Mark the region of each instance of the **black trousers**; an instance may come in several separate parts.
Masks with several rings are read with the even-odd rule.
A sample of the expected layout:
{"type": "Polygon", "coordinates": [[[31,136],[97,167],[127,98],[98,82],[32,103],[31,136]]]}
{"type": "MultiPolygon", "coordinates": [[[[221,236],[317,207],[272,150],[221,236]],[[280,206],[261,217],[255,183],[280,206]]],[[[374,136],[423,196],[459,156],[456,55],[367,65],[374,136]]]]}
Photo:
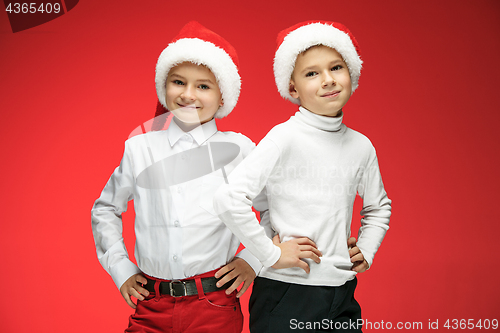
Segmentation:
{"type": "Polygon", "coordinates": [[[356,278],[339,287],[317,286],[311,286],[287,283],[260,277],[256,277],[249,303],[250,321],[250,332],[255,333],[308,332],[361,332],[361,309],[358,303],[354,298],[354,293],[357,283],[356,278]]]}

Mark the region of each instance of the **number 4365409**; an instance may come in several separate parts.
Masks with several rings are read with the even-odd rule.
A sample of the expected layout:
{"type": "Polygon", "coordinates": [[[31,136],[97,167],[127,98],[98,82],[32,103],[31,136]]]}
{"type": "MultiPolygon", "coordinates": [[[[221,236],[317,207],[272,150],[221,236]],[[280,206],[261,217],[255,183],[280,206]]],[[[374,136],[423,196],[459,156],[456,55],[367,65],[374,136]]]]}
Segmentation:
{"type": "Polygon", "coordinates": [[[448,329],[494,329],[498,329],[498,320],[496,319],[491,320],[487,319],[481,320],[482,319],[477,320],[471,319],[465,320],[467,319],[448,319],[443,326],[448,329]]]}
{"type": "Polygon", "coordinates": [[[54,13],[58,14],[61,10],[61,5],[58,3],[43,3],[39,5],[35,3],[9,3],[6,9],[7,12],[17,14],[21,13],[25,14],[30,13],[49,13],[47,14],[54,13]]]}

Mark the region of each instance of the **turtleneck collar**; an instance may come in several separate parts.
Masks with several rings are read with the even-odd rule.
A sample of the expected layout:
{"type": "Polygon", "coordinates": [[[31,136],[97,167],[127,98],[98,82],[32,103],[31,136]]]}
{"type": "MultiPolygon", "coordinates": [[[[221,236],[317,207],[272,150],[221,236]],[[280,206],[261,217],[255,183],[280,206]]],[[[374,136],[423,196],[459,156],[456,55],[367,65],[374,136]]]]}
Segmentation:
{"type": "Polygon", "coordinates": [[[303,107],[299,107],[299,111],[294,115],[297,119],[309,125],[314,127],[325,131],[336,132],[340,130],[341,128],[343,118],[343,114],[339,117],[330,117],[318,115],[309,111],[303,107]]]}

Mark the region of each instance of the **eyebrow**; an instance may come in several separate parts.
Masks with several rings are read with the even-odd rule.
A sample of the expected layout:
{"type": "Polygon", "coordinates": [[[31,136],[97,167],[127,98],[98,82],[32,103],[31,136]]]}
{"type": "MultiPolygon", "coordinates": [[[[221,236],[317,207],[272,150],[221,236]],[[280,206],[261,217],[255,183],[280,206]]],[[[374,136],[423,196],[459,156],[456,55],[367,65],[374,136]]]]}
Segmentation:
{"type": "Polygon", "coordinates": [[[346,62],[341,58],[340,58],[338,59],[337,59],[331,62],[331,64],[344,63],[346,62]]]}
{"type": "MultiPolygon", "coordinates": [[[[301,72],[302,73],[310,71],[314,71],[319,66],[317,65],[312,65],[303,69],[301,72]]],[[[346,62],[342,59],[335,59],[329,63],[329,66],[335,65],[340,63],[344,63],[346,62]]]]}
{"type": "Polygon", "coordinates": [[[197,80],[197,82],[207,82],[213,84],[215,84],[209,79],[203,79],[201,80],[197,80]]]}
{"type": "Polygon", "coordinates": [[[301,73],[311,71],[316,70],[316,67],[318,66],[314,65],[313,66],[309,66],[305,68],[301,71],[301,73]]]}
{"type": "Polygon", "coordinates": [[[176,77],[184,79],[184,77],[178,74],[174,73],[169,76],[171,77],[176,77]]]}
{"type": "MultiPolygon", "coordinates": [[[[169,76],[171,77],[177,77],[185,80],[185,78],[183,76],[176,73],[174,73],[169,76]]],[[[202,80],[197,80],[197,82],[207,82],[213,84],[215,84],[209,79],[200,79],[202,80]]]]}

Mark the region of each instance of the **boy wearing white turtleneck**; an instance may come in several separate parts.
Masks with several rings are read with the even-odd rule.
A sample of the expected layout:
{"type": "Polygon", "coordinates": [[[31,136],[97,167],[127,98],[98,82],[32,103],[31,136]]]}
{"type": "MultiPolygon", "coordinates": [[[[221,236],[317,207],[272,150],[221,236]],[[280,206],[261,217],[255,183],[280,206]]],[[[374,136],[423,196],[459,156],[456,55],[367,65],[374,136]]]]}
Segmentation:
{"type": "Polygon", "coordinates": [[[250,302],[250,332],[289,332],[297,329],[360,332],[362,327],[361,310],[354,297],[357,273],[365,271],[371,264],[388,228],[392,202],[387,196],[382,182],[375,150],[368,138],[344,125],[342,109],[358,85],[361,66],[357,42],[346,27],[334,22],[315,22],[300,23],[280,33],[274,65],[276,83],[282,96],[300,105],[299,111],[286,122],[274,127],[252,152],[229,176],[229,183],[220,188],[215,195],[214,208],[223,222],[262,263],[264,267],[255,281],[250,302]],[[319,265],[308,258],[299,258],[309,265],[310,273],[288,264],[293,256],[276,245],[290,240],[308,236],[322,253],[319,265]],[[363,200],[362,218],[357,246],[350,250],[346,245],[349,236],[354,201],[357,193],[363,200]],[[251,208],[252,200],[265,187],[267,191],[271,225],[259,224],[251,208]]]}

